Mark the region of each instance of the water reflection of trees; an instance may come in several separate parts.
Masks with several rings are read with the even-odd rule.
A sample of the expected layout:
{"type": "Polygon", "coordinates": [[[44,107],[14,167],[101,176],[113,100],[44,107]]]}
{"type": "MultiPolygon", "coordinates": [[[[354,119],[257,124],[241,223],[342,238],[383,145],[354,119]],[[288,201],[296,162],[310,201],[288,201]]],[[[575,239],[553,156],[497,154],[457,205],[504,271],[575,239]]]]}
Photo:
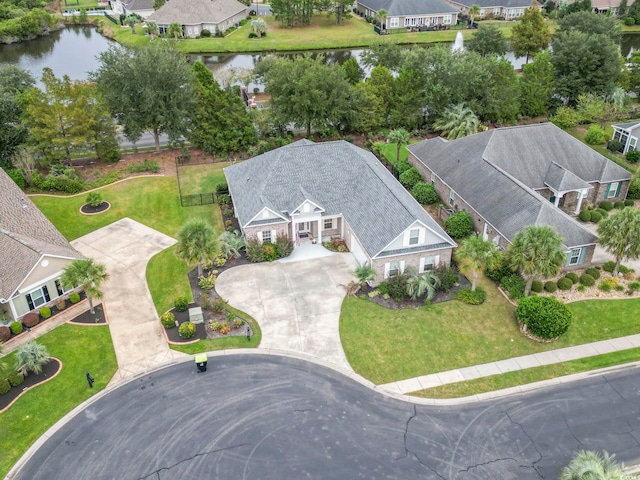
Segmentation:
{"type": "Polygon", "coordinates": [[[33,40],[0,46],[0,63],[18,63],[24,57],[29,57],[35,59],[39,59],[49,54],[53,51],[55,45],[60,39],[62,31],[54,31],[50,35],[39,37],[33,40]]]}

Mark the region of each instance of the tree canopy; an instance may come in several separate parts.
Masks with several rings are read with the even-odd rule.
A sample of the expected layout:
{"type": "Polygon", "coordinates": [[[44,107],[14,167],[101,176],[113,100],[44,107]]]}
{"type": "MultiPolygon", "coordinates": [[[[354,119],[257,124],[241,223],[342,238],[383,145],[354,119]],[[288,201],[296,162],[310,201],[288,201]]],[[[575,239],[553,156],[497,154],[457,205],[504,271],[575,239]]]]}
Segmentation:
{"type": "Polygon", "coordinates": [[[191,266],[197,265],[198,269],[198,276],[202,276],[202,264],[210,260],[214,257],[218,247],[217,244],[215,231],[211,225],[202,219],[191,219],[182,227],[178,234],[178,241],[175,252],[177,257],[181,259],[191,266]]]}
{"type": "Polygon", "coordinates": [[[618,21],[613,17],[594,13],[590,11],[579,11],[565,16],[558,21],[558,31],[565,31],[577,30],[592,35],[604,35],[609,37],[616,44],[620,42],[621,36],[621,30],[618,21]]]}
{"type": "Polygon", "coordinates": [[[113,46],[98,56],[100,68],[90,76],[98,85],[105,98],[111,112],[123,127],[125,136],[133,142],[139,139],[144,131],[149,131],[153,134],[157,151],[159,151],[159,135],[166,132],[171,141],[177,141],[187,135],[190,115],[193,109],[193,76],[185,55],[166,42],[155,42],[144,47],[132,49],[113,46]]]}
{"type": "Polygon", "coordinates": [[[546,51],[536,55],[532,63],[523,65],[522,72],[519,83],[520,89],[520,93],[521,113],[527,116],[533,117],[546,114],[548,110],[554,83],[554,79],[553,66],[551,62],[552,58],[550,52],[546,51]]]}
{"type": "Polygon", "coordinates": [[[33,86],[35,82],[32,76],[28,72],[13,65],[4,65],[0,67],[0,167],[10,167],[12,163],[12,157],[19,145],[25,142],[28,133],[26,127],[22,124],[21,117],[24,109],[19,100],[20,95],[33,86]]]}
{"type": "Polygon", "coordinates": [[[472,37],[465,43],[468,50],[475,52],[483,56],[493,55],[498,56],[504,56],[508,48],[507,42],[501,30],[495,24],[481,24],[472,37]]]}
{"type": "Polygon", "coordinates": [[[539,7],[533,5],[526,9],[519,22],[514,25],[511,32],[511,46],[516,56],[519,57],[525,56],[528,64],[529,58],[546,49],[551,38],[551,31],[543,16],[539,7]]]}
{"type": "Polygon", "coordinates": [[[94,313],[93,299],[99,299],[103,298],[103,293],[101,289],[102,283],[109,278],[104,265],[96,263],[91,259],[78,259],[65,267],[60,280],[64,287],[70,289],[81,285],[89,302],[91,314],[94,313]]]}
{"type": "Polygon", "coordinates": [[[622,259],[636,259],[640,258],[640,210],[632,208],[624,208],[623,210],[619,210],[598,222],[598,243],[604,247],[606,251],[615,256],[616,264],[613,274],[617,276],[622,259]]]}
{"type": "Polygon", "coordinates": [[[471,235],[463,240],[456,252],[457,259],[465,263],[472,271],[472,291],[476,290],[478,275],[484,272],[486,268],[492,268],[498,261],[501,255],[498,251],[496,246],[491,240],[485,240],[481,235],[471,235]]]}

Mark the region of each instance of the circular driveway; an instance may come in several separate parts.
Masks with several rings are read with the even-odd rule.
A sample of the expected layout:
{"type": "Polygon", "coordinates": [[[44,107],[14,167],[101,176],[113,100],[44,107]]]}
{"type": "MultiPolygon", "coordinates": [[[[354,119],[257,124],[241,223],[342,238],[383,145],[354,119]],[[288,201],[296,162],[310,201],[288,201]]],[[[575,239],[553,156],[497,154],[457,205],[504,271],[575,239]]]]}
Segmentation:
{"type": "Polygon", "coordinates": [[[555,479],[577,448],[610,451],[627,463],[640,459],[638,368],[490,402],[448,407],[416,405],[385,397],[336,372],[302,360],[268,355],[238,353],[210,357],[208,373],[197,374],[193,363],[178,364],[140,378],[118,388],[92,403],[52,435],[14,478],[23,480],[128,479],[293,479],[304,478],[339,479],[371,478],[402,479],[531,479],[540,478],[555,479]]]}

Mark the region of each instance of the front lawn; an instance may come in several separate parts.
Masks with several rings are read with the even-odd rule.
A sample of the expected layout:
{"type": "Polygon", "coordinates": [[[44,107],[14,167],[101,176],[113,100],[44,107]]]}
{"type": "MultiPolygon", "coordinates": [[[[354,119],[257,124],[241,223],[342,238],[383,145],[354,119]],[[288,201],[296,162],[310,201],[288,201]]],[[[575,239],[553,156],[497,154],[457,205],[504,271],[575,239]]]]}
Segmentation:
{"type": "MultiPolygon", "coordinates": [[[[3,478],[9,470],[29,447],[49,428],[73,408],[104,388],[117,370],[117,363],[109,332],[108,326],[81,326],[65,324],[38,338],[38,342],[47,347],[51,355],[61,360],[63,364],[61,373],[48,382],[33,388],[21,397],[5,412],[0,415],[0,477],[3,478]],[[93,389],[89,389],[85,376],[86,371],[90,372],[95,379],[93,389]]],[[[13,364],[13,355],[9,354],[5,360],[13,364]]]]}
{"type": "Polygon", "coordinates": [[[640,299],[583,301],[569,304],[574,313],[574,321],[568,332],[557,343],[539,344],[522,336],[516,326],[514,309],[488,280],[481,279],[479,285],[487,291],[487,300],[482,306],[472,306],[453,301],[420,308],[396,311],[386,309],[363,299],[346,297],[342,307],[340,326],[341,340],[348,360],[356,372],[377,384],[419,376],[563,347],[639,333],[640,326],[629,312],[640,311],[640,299]]]}

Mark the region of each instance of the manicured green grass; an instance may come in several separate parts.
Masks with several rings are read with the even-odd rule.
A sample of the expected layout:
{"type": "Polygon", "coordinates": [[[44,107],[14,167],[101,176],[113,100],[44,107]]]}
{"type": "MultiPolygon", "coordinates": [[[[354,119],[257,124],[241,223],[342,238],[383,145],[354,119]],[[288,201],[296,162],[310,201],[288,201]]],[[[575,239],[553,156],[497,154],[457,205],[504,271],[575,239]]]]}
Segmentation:
{"type": "Polygon", "coordinates": [[[187,297],[189,301],[193,301],[191,289],[188,280],[187,276],[190,269],[187,264],[179,259],[175,255],[175,246],[167,249],[159,253],[152,257],[147,265],[146,274],[147,283],[158,315],[162,314],[173,307],[174,301],[177,297],[187,297]]]}
{"type": "Polygon", "coordinates": [[[64,13],[68,10],[80,10],[81,8],[88,9],[94,9],[98,7],[98,1],[94,0],[62,0],[60,4],[60,8],[64,13]]]}
{"type": "Polygon", "coordinates": [[[616,352],[542,367],[538,367],[467,381],[419,391],[410,395],[426,398],[458,398],[527,384],[559,377],[636,361],[640,360],[640,347],[616,352]]]}
{"type": "Polygon", "coordinates": [[[230,165],[229,161],[219,163],[181,167],[179,168],[181,195],[185,195],[215,192],[216,185],[220,183],[227,183],[222,169],[230,165]]]}
{"type": "Polygon", "coordinates": [[[640,309],[640,299],[614,300],[595,300],[568,304],[574,313],[574,321],[568,332],[559,341],[549,344],[539,344],[522,336],[516,326],[514,309],[488,280],[482,278],[479,283],[487,292],[487,301],[481,306],[472,306],[453,301],[420,308],[397,311],[389,310],[360,298],[346,298],[342,307],[340,326],[341,339],[347,358],[355,371],[377,384],[509,358],[563,347],[639,333],[640,326],[630,313],[640,309]]]}
{"type": "MultiPolygon", "coordinates": [[[[29,447],[49,428],[73,408],[105,387],[117,369],[117,363],[110,336],[108,326],[78,326],[65,324],[40,337],[38,341],[47,347],[51,355],[61,360],[63,364],[62,370],[58,376],[46,383],[38,386],[26,393],[8,410],[0,415],[0,477],[4,477],[11,467],[29,447]],[[89,371],[96,380],[92,390],[88,387],[85,376],[85,371],[89,371]]],[[[13,363],[13,355],[8,355],[6,360],[13,363]]]]}
{"type": "MultiPolygon", "coordinates": [[[[374,32],[373,25],[357,18],[346,19],[343,25],[335,25],[335,17],[328,18],[325,14],[315,14],[310,25],[302,27],[284,28],[272,17],[260,17],[267,21],[267,36],[259,39],[249,39],[250,22],[223,38],[184,39],[177,42],[178,48],[186,53],[225,53],[275,51],[289,51],[322,50],[341,48],[367,47],[380,42],[405,45],[453,42],[459,30],[467,37],[473,34],[473,30],[463,30],[455,29],[442,31],[410,33],[403,29],[401,34],[381,36],[374,32]]],[[[142,26],[137,26],[135,35],[131,34],[131,29],[108,24],[107,34],[120,43],[128,46],[149,43],[150,37],[144,35],[142,26]]],[[[486,22],[497,24],[507,38],[510,38],[511,22],[486,22]]]]}

